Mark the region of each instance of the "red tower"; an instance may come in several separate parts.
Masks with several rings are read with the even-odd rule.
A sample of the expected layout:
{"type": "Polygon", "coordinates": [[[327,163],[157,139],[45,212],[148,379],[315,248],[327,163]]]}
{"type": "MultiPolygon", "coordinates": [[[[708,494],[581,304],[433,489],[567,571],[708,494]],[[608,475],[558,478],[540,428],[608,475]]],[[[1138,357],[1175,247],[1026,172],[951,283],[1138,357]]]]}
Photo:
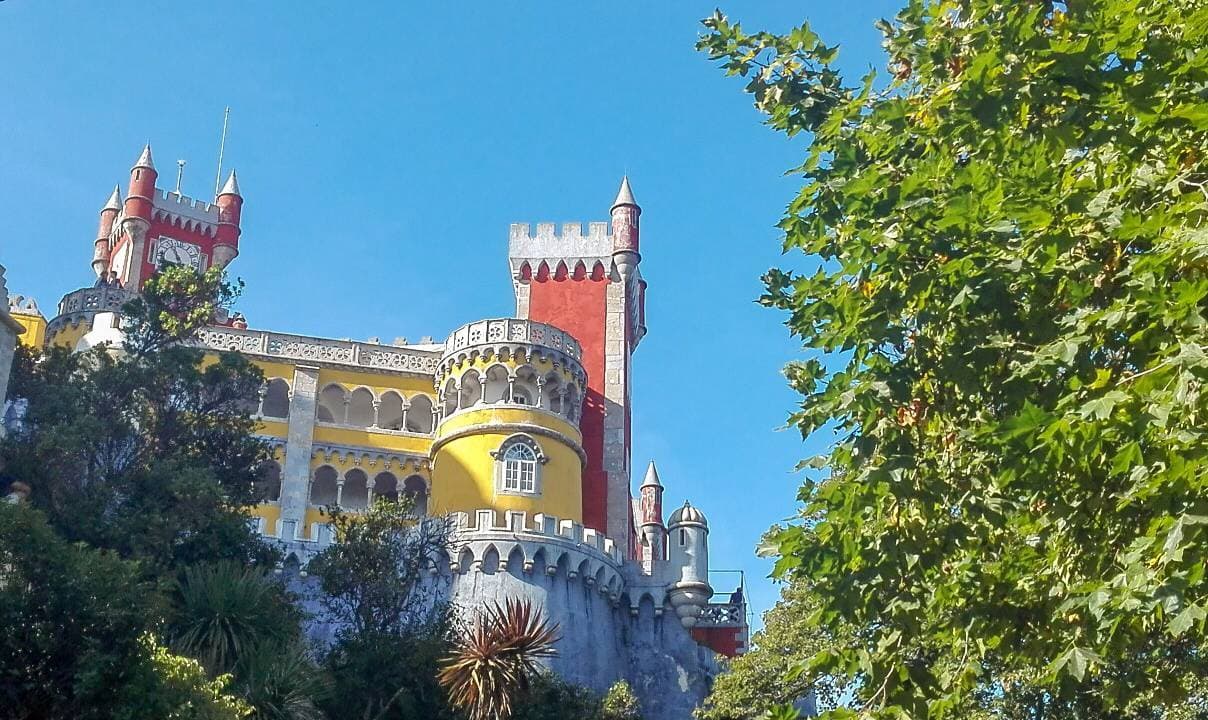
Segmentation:
{"type": "Polygon", "coordinates": [[[583,475],[583,524],[602,531],[619,543],[631,548],[634,529],[630,491],[631,436],[630,371],[632,353],[645,332],[643,308],[645,284],[639,273],[639,209],[626,177],[611,209],[612,227],[602,222],[590,223],[586,235],[579,223],[566,224],[559,235],[553,224],[539,223],[533,236],[527,224],[511,226],[509,256],[517,302],[517,316],[553,325],[571,333],[582,345],[582,362],[589,379],[580,426],[587,460],[583,475]]]}
{"type": "Polygon", "coordinates": [[[153,162],[151,147],[147,144],[131,170],[127,196],[119,214],[112,206],[121,199],[117,190],[102,211],[98,238],[94,246],[93,269],[104,279],[114,278],[124,287],[136,289],[157,269],[166,264],[186,265],[200,271],[212,266],[225,267],[238,253],[242,200],[234,171],[213,202],[193,199],[176,191],[165,191],[155,186],[158,175],[153,162]]]}

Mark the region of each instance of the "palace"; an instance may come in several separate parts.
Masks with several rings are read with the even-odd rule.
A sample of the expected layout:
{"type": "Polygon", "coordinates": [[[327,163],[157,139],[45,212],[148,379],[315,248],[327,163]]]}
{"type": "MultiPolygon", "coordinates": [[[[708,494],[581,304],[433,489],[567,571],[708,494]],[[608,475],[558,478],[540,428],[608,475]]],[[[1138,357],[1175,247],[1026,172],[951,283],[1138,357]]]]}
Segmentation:
{"type": "MultiPolygon", "coordinates": [[[[476,319],[450,332],[444,341],[394,342],[334,340],[252,328],[241,314],[220,317],[199,338],[207,350],[243,352],[262,369],[268,381],[248,406],[277,459],[262,474],[268,501],[254,511],[259,531],[281,543],[289,565],[304,577],[306,562],[333,540],[323,508],[365,509],[375,499],[411,495],[424,512],[454,517],[457,542],[445,565],[431,571],[449,597],[464,605],[518,595],[536,600],[565,631],[555,671],[599,690],[624,677],[642,697],[679,689],[683,698],[643,697],[649,717],[680,717],[703,696],[716,669],[715,653],[732,656],[745,650],[748,623],[741,589],[714,602],[708,562],[708,523],[703,513],[687,502],[664,518],[661,480],[651,462],[634,497],[631,458],[631,379],[633,355],[647,331],[644,314],[647,286],[641,271],[640,209],[626,178],[610,210],[610,223],[511,225],[506,255],[516,301],[515,318],[476,319]]],[[[244,200],[234,171],[211,202],[156,188],[157,174],[149,145],[134,163],[125,192],[117,186],[101,210],[91,261],[97,284],[67,293],[48,320],[29,299],[16,296],[10,304],[10,315],[24,330],[19,341],[84,349],[121,340],[120,308],[156,270],[169,262],[199,269],[227,267],[239,254],[244,200]]]]}

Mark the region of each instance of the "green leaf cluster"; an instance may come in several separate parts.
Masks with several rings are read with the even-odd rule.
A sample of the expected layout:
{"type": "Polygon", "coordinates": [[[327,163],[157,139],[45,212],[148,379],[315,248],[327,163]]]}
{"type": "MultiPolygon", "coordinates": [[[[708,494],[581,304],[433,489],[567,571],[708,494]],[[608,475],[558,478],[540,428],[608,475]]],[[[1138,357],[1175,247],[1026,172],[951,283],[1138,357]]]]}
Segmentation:
{"type": "Polygon", "coordinates": [[[802,485],[802,522],[777,534],[778,573],[804,579],[824,599],[816,620],[824,628],[856,627],[855,642],[816,653],[810,666],[850,682],[855,706],[830,716],[895,717],[1175,717],[1203,699],[1208,591],[1208,439],[1205,435],[1208,326],[1208,7],[1200,0],[910,0],[894,20],[881,22],[889,74],[847,84],[832,64],[836,54],[805,25],[785,35],[747,32],[720,13],[706,20],[700,47],[732,74],[740,75],[773,129],[810,135],[800,189],[781,221],[785,249],[819,260],[813,272],[768,271],[763,304],[787,312],[787,326],[814,355],[787,368],[790,382],[804,397],[790,420],[806,435],[832,435],[823,476],[802,485]]]}

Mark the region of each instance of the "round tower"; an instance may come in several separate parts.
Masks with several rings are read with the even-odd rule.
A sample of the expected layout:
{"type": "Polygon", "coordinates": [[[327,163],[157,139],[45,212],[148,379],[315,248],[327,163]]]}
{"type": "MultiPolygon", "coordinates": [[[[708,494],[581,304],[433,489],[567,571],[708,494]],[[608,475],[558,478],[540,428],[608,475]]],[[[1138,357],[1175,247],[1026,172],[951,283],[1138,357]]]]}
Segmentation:
{"type": "Polygon", "coordinates": [[[668,570],[669,574],[668,600],[674,608],[684,627],[692,627],[713,594],[708,575],[708,523],[702,512],[686,502],[672,514],[668,526],[669,537],[668,570]]]}
{"type": "Polygon", "coordinates": [[[212,250],[212,265],[224,269],[238,254],[238,243],[241,232],[240,225],[243,200],[239,188],[236,174],[233,169],[215,200],[219,210],[219,221],[215,243],[212,250]]]}
{"type": "Polygon", "coordinates": [[[151,147],[148,143],[131,169],[126,199],[124,203],[119,236],[113,250],[120,256],[119,267],[111,267],[125,286],[135,289],[140,288],[143,277],[143,260],[146,256],[146,236],[152,220],[155,194],[155,185],[158,175],[153,162],[151,147]]]}
{"type": "Polygon", "coordinates": [[[579,426],[586,381],[578,342],[562,330],[540,323],[513,318],[476,321],[456,330],[446,342],[444,354],[436,372],[437,420],[433,450],[431,507],[437,512],[474,512],[483,508],[540,513],[576,523],[583,522],[582,478],[585,458],[579,426]]]}
{"type": "Polygon", "coordinates": [[[631,189],[627,176],[625,176],[610,212],[612,222],[613,256],[618,271],[622,278],[628,278],[640,262],[639,243],[639,220],[642,210],[637,204],[631,189]]]}
{"type": "Polygon", "coordinates": [[[650,574],[654,572],[655,566],[665,560],[665,554],[667,531],[662,518],[662,504],[663,488],[653,460],[649,465],[639,492],[639,511],[638,524],[639,543],[638,554],[645,573],[650,574]]]}
{"type": "Polygon", "coordinates": [[[115,186],[110,198],[100,212],[97,235],[94,245],[94,252],[92,267],[98,278],[105,279],[108,273],[111,254],[111,237],[116,219],[122,208],[122,204],[119,187],[115,186]]]}

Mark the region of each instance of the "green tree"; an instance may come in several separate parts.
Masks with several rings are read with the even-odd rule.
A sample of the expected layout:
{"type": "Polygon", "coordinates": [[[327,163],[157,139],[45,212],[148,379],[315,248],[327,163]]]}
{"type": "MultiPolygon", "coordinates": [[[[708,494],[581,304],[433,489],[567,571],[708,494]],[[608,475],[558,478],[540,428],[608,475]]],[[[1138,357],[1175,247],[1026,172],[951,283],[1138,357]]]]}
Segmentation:
{"type": "Polygon", "coordinates": [[[176,569],[198,561],[226,558],[242,562],[270,560],[272,553],[247,524],[247,507],[258,499],[253,484],[258,466],[268,458],[267,446],[253,435],[254,423],[247,409],[263,380],[259,370],[239,354],[221,353],[214,362],[204,363],[203,352],[190,344],[196,334],[235,293],[216,270],[201,275],[184,268],[168,268],[149,279],[140,297],[125,306],[123,324],[127,339],[122,349],[101,347],[81,354],[54,347],[43,354],[18,352],[10,394],[29,401],[23,424],[0,445],[6,480],[23,482],[32,488],[31,501],[66,539],[116,550],[125,557],[143,559],[146,572],[173,579],[176,569]]]}
{"type": "Polygon", "coordinates": [[[619,680],[611,686],[601,701],[601,716],[603,720],[641,720],[640,704],[637,697],[628,682],[624,680],[619,680]]]}
{"type": "Polygon", "coordinates": [[[805,698],[812,692],[818,705],[824,707],[837,707],[844,688],[837,678],[803,671],[805,664],[819,652],[843,648],[854,640],[849,628],[837,633],[816,624],[814,616],[822,608],[822,601],[805,582],[798,580],[783,586],[779,602],[763,616],[765,626],[753,636],[751,651],[728,662],[724,673],[717,678],[709,695],[695,714],[698,720],[750,720],[761,717],[777,705],[791,705],[805,698]]]}
{"type": "Polygon", "coordinates": [[[1208,520],[1208,436],[1204,436],[1208,284],[1208,101],[1208,7],[1200,0],[911,0],[893,22],[882,22],[890,77],[848,84],[833,64],[837,53],[805,25],[785,34],[749,33],[719,13],[708,20],[700,48],[741,77],[774,130],[809,134],[802,189],[780,222],[785,248],[820,260],[812,272],[769,271],[763,303],[788,313],[788,326],[816,356],[788,367],[789,382],[805,397],[791,421],[805,434],[834,434],[834,442],[800,492],[803,522],[778,534],[779,572],[810,582],[822,601],[816,620],[823,628],[858,627],[855,643],[815,654],[808,667],[850,681],[856,709],[832,711],[831,717],[954,717],[1007,704],[1031,717],[1172,717],[1197,699],[1187,678],[1205,677],[1208,520]]]}
{"type": "Polygon", "coordinates": [[[330,717],[369,720],[401,720],[405,718],[444,718],[453,716],[435,677],[441,660],[450,647],[452,620],[449,607],[435,596],[432,584],[424,582],[430,569],[450,545],[450,527],[446,518],[418,518],[410,500],[404,496],[397,503],[379,500],[364,513],[346,513],[336,508],[328,508],[337,541],[309,563],[308,572],[317,578],[326,615],[324,619],[337,625],[336,641],[321,662],[331,682],[331,693],[324,707],[330,717]]]}

